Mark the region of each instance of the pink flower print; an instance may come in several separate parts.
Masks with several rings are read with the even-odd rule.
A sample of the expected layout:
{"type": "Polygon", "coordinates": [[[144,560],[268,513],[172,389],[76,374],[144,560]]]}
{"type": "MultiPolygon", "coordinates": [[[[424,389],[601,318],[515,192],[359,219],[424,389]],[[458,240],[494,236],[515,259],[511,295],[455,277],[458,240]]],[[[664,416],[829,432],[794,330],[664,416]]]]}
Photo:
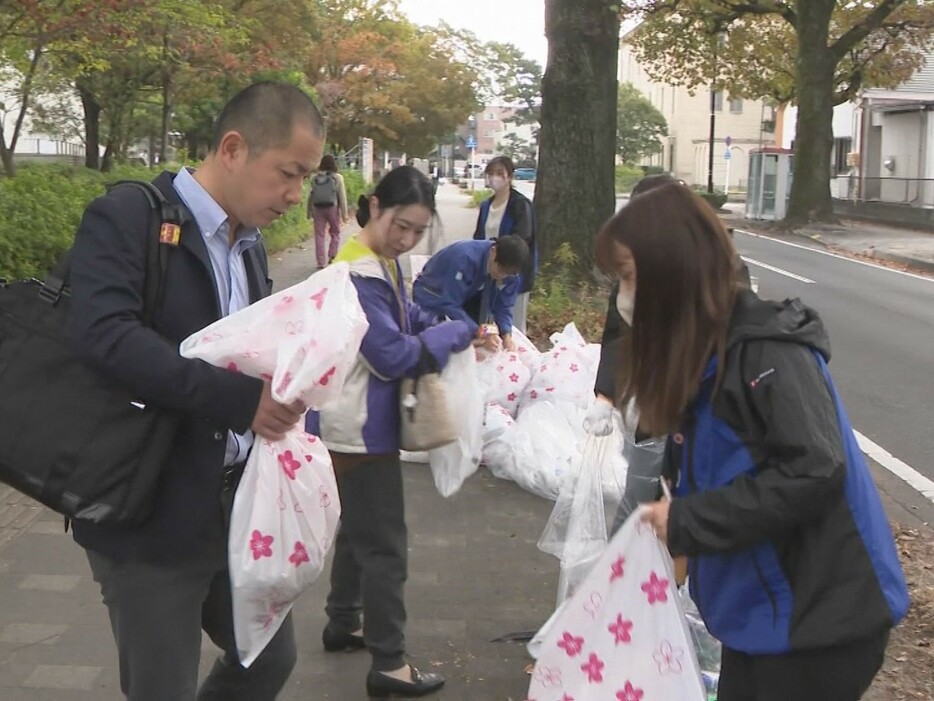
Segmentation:
{"type": "Polygon", "coordinates": [[[563,694],[561,701],[575,701],[574,698],[567,694],[563,694]]]}
{"type": "Polygon", "coordinates": [[[555,388],[556,387],[547,387],[545,391],[548,392],[554,392],[555,388]]]}
{"type": "Polygon", "coordinates": [[[540,368],[540,372],[543,372],[547,371],[547,364],[542,364],[540,368]]]}
{"type": "Polygon", "coordinates": [[[504,366],[500,365],[501,366],[497,366],[497,370],[498,372],[502,372],[504,370],[504,366]]]}
{"type": "Polygon", "coordinates": [[[303,562],[311,562],[306,548],[302,542],[296,542],[294,548],[293,552],[288,559],[295,567],[299,567],[303,562]]]}
{"type": "Polygon", "coordinates": [[[327,385],[336,372],[336,367],[332,367],[320,377],[317,384],[323,385],[327,385]]]}
{"type": "MultiPolygon", "coordinates": [[[[585,612],[593,619],[595,619],[597,614],[602,606],[603,600],[601,594],[598,592],[593,592],[588,599],[583,605],[585,612]]],[[[569,592],[567,597],[571,597],[571,592],[569,592]]]]}
{"type": "Polygon", "coordinates": [[[523,353],[527,352],[527,349],[525,347],[521,347],[518,349],[518,353],[523,353]]]}
{"type": "Polygon", "coordinates": [[[683,667],[684,650],[680,648],[676,649],[672,647],[669,641],[665,640],[661,644],[658,650],[653,653],[653,658],[655,661],[660,674],[664,675],[669,673],[676,674],[681,674],[683,667]]]}
{"type": "Polygon", "coordinates": [[[323,485],[319,487],[319,503],[322,508],[327,508],[331,504],[329,493],[323,485]]]}
{"type": "Polygon", "coordinates": [[[315,306],[317,310],[320,310],[322,307],[328,291],[328,288],[324,288],[316,293],[310,296],[309,299],[315,302],[315,306]]]}
{"type": "Polygon", "coordinates": [[[517,373],[512,373],[509,377],[510,381],[515,384],[516,383],[518,383],[519,379],[519,377],[517,373]]]}
{"type": "Polygon", "coordinates": [[[519,359],[518,358],[515,354],[511,354],[509,357],[510,362],[515,362],[519,359]]]}
{"type": "Polygon", "coordinates": [[[512,392],[507,395],[507,400],[513,403],[516,399],[516,393],[512,392]]]}
{"type": "Polygon", "coordinates": [[[278,302],[274,308],[274,313],[282,313],[288,311],[291,307],[293,305],[294,299],[291,295],[286,295],[278,302]]]}
{"type": "Polygon", "coordinates": [[[309,463],[313,461],[313,455],[307,454],[305,454],[304,457],[306,462],[310,462],[309,463]]]}
{"type": "Polygon", "coordinates": [[[293,376],[291,372],[286,372],[282,378],[279,384],[278,389],[280,392],[284,392],[292,382],[293,376]]]}
{"type": "Polygon", "coordinates": [[[536,390],[531,390],[530,394],[530,398],[532,399],[536,399],[538,398],[538,394],[536,390]]]}
{"type": "Polygon", "coordinates": [[[640,688],[635,688],[630,681],[627,681],[625,687],[616,694],[617,701],[641,701],[644,695],[644,691],[640,688]]]}
{"type": "Polygon", "coordinates": [[[227,364],[226,369],[232,372],[239,372],[239,369],[236,363],[231,361],[227,364]]]}
{"type": "Polygon", "coordinates": [[[579,371],[579,367],[576,363],[572,363],[569,367],[569,368],[572,373],[576,373],[579,371]]]}
{"type": "Polygon", "coordinates": [[[610,582],[612,582],[623,577],[624,571],[625,560],[621,555],[612,563],[611,568],[610,582]]]}
{"type": "Polygon", "coordinates": [[[653,570],[650,575],[649,579],[641,585],[641,589],[645,592],[648,598],[648,603],[651,605],[657,603],[665,603],[668,599],[668,595],[667,588],[670,580],[659,578],[653,570]]]}
{"type": "Polygon", "coordinates": [[[318,438],[313,434],[306,433],[305,436],[306,439],[309,444],[314,444],[317,442],[318,438]]]}
{"type": "Polygon", "coordinates": [[[272,550],[273,536],[269,535],[264,535],[258,530],[254,530],[251,535],[249,546],[252,552],[254,561],[266,557],[272,557],[272,550]]]}
{"type": "Polygon", "coordinates": [[[580,666],[580,669],[586,673],[590,683],[599,683],[603,681],[602,671],[606,664],[598,657],[596,653],[591,653],[589,657],[588,662],[580,666]]]}
{"type": "Polygon", "coordinates": [[[286,323],[285,328],[286,333],[290,335],[296,335],[303,332],[303,321],[290,322],[292,321],[286,323]]]}
{"type": "Polygon", "coordinates": [[[286,450],[278,455],[278,461],[286,475],[291,480],[295,480],[297,470],[301,467],[301,463],[294,458],[292,451],[286,450]]]}
{"type": "Polygon", "coordinates": [[[559,358],[560,357],[560,353],[559,352],[555,352],[552,354],[552,358],[555,359],[559,358]]]}
{"type": "Polygon", "coordinates": [[[616,621],[608,626],[608,630],[614,635],[616,645],[623,643],[627,643],[632,641],[630,630],[632,630],[634,623],[630,620],[623,620],[621,612],[617,617],[616,621]]]}
{"type": "Polygon", "coordinates": [[[567,346],[562,346],[558,349],[561,351],[565,352],[568,350],[567,346]]]}
{"type": "Polygon", "coordinates": [[[560,686],[563,684],[561,671],[560,668],[551,668],[545,667],[537,663],[532,674],[533,678],[545,687],[560,686]]]}
{"type": "Polygon", "coordinates": [[[569,631],[563,634],[562,640],[557,643],[557,647],[564,649],[568,657],[573,657],[580,653],[583,647],[584,642],[584,638],[572,635],[569,631]]]}

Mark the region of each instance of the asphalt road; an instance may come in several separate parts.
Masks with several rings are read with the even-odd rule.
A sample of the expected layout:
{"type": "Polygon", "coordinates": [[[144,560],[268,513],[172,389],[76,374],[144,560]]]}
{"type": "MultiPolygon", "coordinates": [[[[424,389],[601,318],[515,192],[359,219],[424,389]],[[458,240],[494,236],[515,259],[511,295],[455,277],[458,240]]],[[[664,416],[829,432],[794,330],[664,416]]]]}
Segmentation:
{"type": "Polygon", "coordinates": [[[750,267],[751,274],[759,278],[759,295],[770,299],[797,297],[820,313],[830,336],[832,356],[830,367],[855,429],[930,479],[934,479],[934,291],[934,280],[827,254],[819,250],[772,239],[735,232],[735,243],[750,267]]]}

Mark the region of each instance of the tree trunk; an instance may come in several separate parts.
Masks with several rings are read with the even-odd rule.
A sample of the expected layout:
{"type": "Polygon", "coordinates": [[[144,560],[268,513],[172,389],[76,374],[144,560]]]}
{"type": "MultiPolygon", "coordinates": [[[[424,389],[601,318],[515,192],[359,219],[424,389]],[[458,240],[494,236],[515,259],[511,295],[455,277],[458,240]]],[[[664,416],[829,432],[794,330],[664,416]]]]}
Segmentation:
{"type": "Polygon", "coordinates": [[[796,61],[796,81],[798,100],[798,109],[794,155],[794,174],[789,205],[785,221],[790,224],[799,224],[811,221],[824,221],[834,219],[830,186],[833,139],[832,127],[835,61],[829,46],[829,28],[835,0],[797,0],[798,20],[797,24],[798,54],[796,61]]]}
{"type": "Polygon", "coordinates": [[[0,130],[0,163],[2,163],[3,172],[9,177],[13,177],[15,174],[15,167],[12,150],[8,147],[1,129],[0,130]]]}
{"type": "Polygon", "coordinates": [[[101,109],[89,87],[79,79],[75,85],[82,102],[84,117],[86,153],[85,158],[85,166],[91,169],[98,170],[100,166],[99,148],[100,144],[100,117],[101,109]]]}
{"type": "Polygon", "coordinates": [[[546,261],[562,243],[568,242],[580,260],[582,270],[591,270],[594,238],[603,224],[615,211],[615,161],[619,19],[611,4],[603,0],[545,0],[546,32],[549,43],[547,67],[543,78],[539,162],[535,194],[538,239],[541,259],[546,261]]]}

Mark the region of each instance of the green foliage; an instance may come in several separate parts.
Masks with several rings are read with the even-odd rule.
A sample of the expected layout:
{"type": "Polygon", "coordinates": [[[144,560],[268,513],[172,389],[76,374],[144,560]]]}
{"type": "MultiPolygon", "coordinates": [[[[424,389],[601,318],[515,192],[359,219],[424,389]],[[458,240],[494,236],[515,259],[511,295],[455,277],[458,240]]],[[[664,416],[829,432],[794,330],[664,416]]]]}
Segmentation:
{"type": "Polygon", "coordinates": [[[543,264],[536,279],[536,285],[531,294],[528,316],[529,337],[540,349],[549,347],[548,336],[573,321],[584,337],[591,342],[598,342],[602,334],[606,301],[602,290],[589,279],[582,277],[580,261],[569,242],[562,242],[548,261],[543,264]]]}
{"type": "Polygon", "coordinates": [[[106,175],[86,169],[66,166],[23,165],[15,178],[0,178],[0,277],[14,279],[44,276],[71,244],[83,211],[87,204],[105,191],[105,183],[121,179],[151,179],[154,171],[141,168],[122,167],[106,175]]]}
{"type": "Polygon", "coordinates": [[[470,194],[470,200],[467,207],[474,208],[478,208],[481,203],[492,196],[493,196],[493,191],[489,189],[478,189],[468,193],[470,194]]]}
{"type": "Polygon", "coordinates": [[[629,83],[619,85],[618,94],[617,131],[617,153],[625,164],[634,164],[644,157],[653,155],[662,151],[663,146],[661,140],[667,135],[668,127],[664,117],[641,92],[629,83]]]}
{"type": "Polygon", "coordinates": [[[729,197],[721,190],[716,189],[712,192],[708,192],[705,186],[694,186],[694,190],[715,210],[719,210],[726,202],[729,197]]]}
{"type": "Polygon", "coordinates": [[[645,173],[642,168],[630,165],[618,165],[615,169],[615,189],[617,193],[628,193],[636,183],[644,177],[645,173]]]}
{"type": "Polygon", "coordinates": [[[348,204],[349,209],[354,209],[360,196],[368,193],[372,189],[364,184],[362,173],[357,170],[347,170],[340,172],[344,180],[348,204]]]}
{"type": "MultiPolygon", "coordinates": [[[[20,167],[16,178],[0,177],[0,278],[15,279],[44,276],[71,245],[84,209],[95,198],[103,194],[107,183],[125,179],[151,180],[158,172],[147,168],[122,166],[107,174],[84,168],[42,164],[28,164],[20,167]]],[[[291,209],[281,218],[263,230],[264,242],[270,253],[295,245],[309,237],[311,227],[302,204],[291,209]]],[[[349,196],[353,192],[362,192],[362,177],[352,171],[344,174],[349,196]]]]}

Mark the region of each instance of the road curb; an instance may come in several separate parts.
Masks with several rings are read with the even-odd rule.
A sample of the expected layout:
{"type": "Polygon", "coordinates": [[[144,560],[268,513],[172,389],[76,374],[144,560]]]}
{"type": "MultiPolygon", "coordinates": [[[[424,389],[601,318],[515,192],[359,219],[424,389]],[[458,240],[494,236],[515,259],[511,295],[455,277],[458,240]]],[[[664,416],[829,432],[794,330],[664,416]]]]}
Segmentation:
{"type": "Polygon", "coordinates": [[[929,273],[934,274],[934,261],[930,261],[894,253],[885,252],[881,252],[876,249],[872,249],[863,253],[867,256],[905,265],[929,273]]]}

